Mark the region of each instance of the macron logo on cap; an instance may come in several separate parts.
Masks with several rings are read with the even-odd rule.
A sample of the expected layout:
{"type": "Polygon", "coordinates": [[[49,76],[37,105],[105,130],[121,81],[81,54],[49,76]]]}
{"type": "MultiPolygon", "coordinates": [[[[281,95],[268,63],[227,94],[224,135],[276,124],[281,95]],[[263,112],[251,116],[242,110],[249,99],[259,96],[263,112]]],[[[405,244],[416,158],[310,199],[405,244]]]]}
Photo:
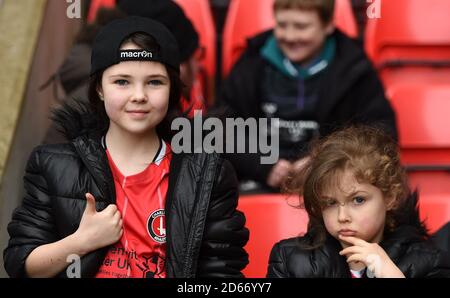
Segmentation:
{"type": "Polygon", "coordinates": [[[121,50],[120,53],[120,59],[121,61],[132,60],[152,60],[153,58],[153,53],[149,51],[145,50],[121,50]]]}

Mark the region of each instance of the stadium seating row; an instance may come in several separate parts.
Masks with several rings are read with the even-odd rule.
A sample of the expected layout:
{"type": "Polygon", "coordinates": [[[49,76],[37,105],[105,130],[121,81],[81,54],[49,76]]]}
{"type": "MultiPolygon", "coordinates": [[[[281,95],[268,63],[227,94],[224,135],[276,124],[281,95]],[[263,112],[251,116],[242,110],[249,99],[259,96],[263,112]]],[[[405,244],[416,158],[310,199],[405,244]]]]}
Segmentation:
{"type": "MultiPolygon", "coordinates": [[[[444,26],[448,21],[446,13],[450,8],[450,2],[446,0],[435,0],[430,4],[420,0],[400,0],[398,1],[385,1],[381,7],[380,18],[369,19],[365,33],[365,48],[370,58],[379,69],[385,83],[397,79],[409,80],[413,77],[422,80],[450,82],[450,76],[442,74],[448,74],[450,67],[450,26],[444,26]],[[408,76],[396,72],[400,68],[410,68],[408,76]]],[[[223,75],[227,74],[245,47],[246,39],[273,26],[274,22],[272,8],[273,0],[231,0],[229,7],[223,32],[222,64],[223,75]]],[[[203,65],[210,79],[215,76],[216,46],[216,33],[212,15],[208,0],[175,0],[184,10],[187,15],[193,22],[200,35],[201,46],[206,49],[203,65]]],[[[357,37],[358,31],[350,0],[336,0],[335,17],[336,26],[351,37],[357,37]]],[[[88,22],[93,20],[97,10],[101,7],[113,7],[116,0],[92,0],[88,16],[88,22]]]]}

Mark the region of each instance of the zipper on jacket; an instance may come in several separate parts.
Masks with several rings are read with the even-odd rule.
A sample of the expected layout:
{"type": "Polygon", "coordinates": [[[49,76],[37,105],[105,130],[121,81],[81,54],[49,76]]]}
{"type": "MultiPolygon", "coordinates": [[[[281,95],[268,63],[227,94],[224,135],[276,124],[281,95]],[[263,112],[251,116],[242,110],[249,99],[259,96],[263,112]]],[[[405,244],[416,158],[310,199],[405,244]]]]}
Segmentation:
{"type": "Polygon", "coordinates": [[[73,142],[74,145],[79,157],[80,157],[87,169],[89,173],[90,173],[98,187],[98,188],[106,203],[115,203],[115,194],[111,194],[107,195],[106,190],[109,194],[109,188],[107,184],[108,183],[105,179],[106,188],[102,185],[101,180],[95,172],[91,167],[89,162],[86,158],[85,154],[81,151],[80,144],[77,144],[81,141],[79,139],[75,141],[77,142],[73,142]],[[111,197],[108,196],[110,195],[111,197]]]}
{"type": "MultiPolygon", "coordinates": [[[[202,177],[200,181],[206,181],[205,176],[212,170],[213,175],[209,182],[211,182],[211,186],[208,190],[204,190],[204,188],[200,186],[200,193],[195,200],[195,207],[194,212],[193,219],[190,226],[186,252],[184,264],[184,272],[186,277],[196,277],[196,272],[197,264],[194,265],[194,258],[193,254],[194,246],[194,239],[193,235],[194,231],[194,226],[197,222],[195,220],[200,212],[205,212],[205,219],[202,223],[201,230],[202,237],[203,235],[208,211],[211,197],[212,188],[215,181],[216,173],[217,175],[218,164],[217,159],[211,166],[210,163],[215,160],[207,155],[203,161],[202,170],[206,165],[207,169],[202,171],[202,177]],[[199,203],[204,201],[202,200],[206,200],[204,208],[199,209],[199,203]]],[[[196,258],[198,261],[198,254],[196,258]]],[[[200,242],[203,240],[201,238],[200,242]]]]}

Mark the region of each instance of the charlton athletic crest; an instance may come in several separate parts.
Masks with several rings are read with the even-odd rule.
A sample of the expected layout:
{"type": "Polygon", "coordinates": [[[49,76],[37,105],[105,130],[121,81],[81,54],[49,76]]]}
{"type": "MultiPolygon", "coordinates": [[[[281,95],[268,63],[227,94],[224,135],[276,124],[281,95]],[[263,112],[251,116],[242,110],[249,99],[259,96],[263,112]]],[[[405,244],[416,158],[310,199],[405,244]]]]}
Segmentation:
{"type": "Polygon", "coordinates": [[[165,210],[163,209],[158,209],[153,212],[149,217],[147,222],[147,226],[148,232],[152,239],[157,242],[160,243],[165,243],[166,241],[166,236],[165,215],[165,210]]]}

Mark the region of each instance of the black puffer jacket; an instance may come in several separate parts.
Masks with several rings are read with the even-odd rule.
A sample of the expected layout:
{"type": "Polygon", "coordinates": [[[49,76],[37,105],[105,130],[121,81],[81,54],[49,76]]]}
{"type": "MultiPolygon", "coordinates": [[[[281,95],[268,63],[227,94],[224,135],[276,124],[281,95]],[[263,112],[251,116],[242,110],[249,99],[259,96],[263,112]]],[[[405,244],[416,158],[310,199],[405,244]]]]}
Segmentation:
{"type": "MultiPolygon", "coordinates": [[[[380,245],[404,274],[408,278],[450,277],[450,257],[448,253],[440,250],[426,237],[426,232],[419,218],[417,209],[411,207],[416,201],[414,196],[410,203],[400,209],[403,213],[402,223],[395,231],[385,233],[380,245]]],[[[270,256],[267,276],[273,278],[308,278],[312,277],[339,278],[351,278],[350,271],[345,257],[338,254],[343,248],[337,240],[328,234],[324,245],[318,249],[312,250],[301,249],[299,243],[311,243],[312,233],[308,233],[303,237],[291,238],[278,242],[273,248],[270,256]]]]}
{"type": "MultiPolygon", "coordinates": [[[[8,246],[4,252],[4,261],[6,270],[11,277],[25,277],[24,263],[27,257],[36,247],[57,241],[75,232],[78,227],[86,205],[85,192],[91,192],[96,199],[97,210],[102,210],[115,202],[115,192],[112,174],[109,168],[107,157],[98,137],[86,133],[89,129],[82,119],[91,119],[72,108],[58,115],[65,128],[71,143],[65,144],[38,146],[31,155],[26,170],[24,181],[26,193],[22,205],[15,210],[8,228],[10,239],[8,246]]],[[[243,277],[241,270],[248,264],[248,256],[243,248],[248,240],[249,233],[245,226],[245,215],[236,209],[238,200],[237,179],[230,164],[214,154],[174,154],[170,165],[169,184],[166,202],[167,247],[166,272],[168,277],[243,277]]],[[[81,277],[90,277],[95,275],[104,258],[107,248],[102,248],[81,258],[81,277]]],[[[66,272],[61,272],[60,276],[64,277],[66,272]]]]}

